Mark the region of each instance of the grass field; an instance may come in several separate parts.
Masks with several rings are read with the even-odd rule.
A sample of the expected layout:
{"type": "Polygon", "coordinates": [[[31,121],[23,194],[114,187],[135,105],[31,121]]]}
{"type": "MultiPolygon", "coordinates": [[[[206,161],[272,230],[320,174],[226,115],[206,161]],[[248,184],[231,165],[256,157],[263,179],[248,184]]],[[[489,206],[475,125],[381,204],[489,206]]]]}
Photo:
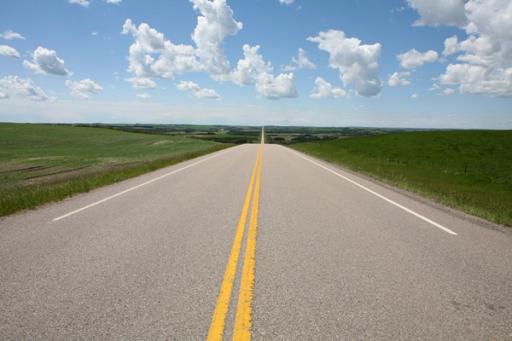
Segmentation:
{"type": "Polygon", "coordinates": [[[291,147],[311,155],[365,174],[391,184],[433,199],[447,205],[500,224],[512,226],[512,131],[439,131],[435,132],[418,132],[402,133],[374,136],[366,136],[326,141],[293,144],[291,147]]]}
{"type": "Polygon", "coordinates": [[[0,124],[0,217],[22,209],[31,208],[50,201],[59,200],[76,193],[83,192],[198,156],[224,148],[231,145],[193,139],[183,136],[172,136],[131,133],[99,128],[78,127],[63,125],[11,124],[0,124]]]}

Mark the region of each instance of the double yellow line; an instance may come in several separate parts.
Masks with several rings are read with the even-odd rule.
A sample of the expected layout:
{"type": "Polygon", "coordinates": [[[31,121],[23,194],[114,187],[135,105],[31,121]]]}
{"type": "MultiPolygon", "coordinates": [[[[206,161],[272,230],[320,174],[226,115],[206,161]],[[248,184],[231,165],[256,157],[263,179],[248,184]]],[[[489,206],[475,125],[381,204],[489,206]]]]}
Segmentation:
{"type": "Polygon", "coordinates": [[[226,268],[207,337],[207,341],[218,341],[222,340],[225,327],[226,318],[231,300],[234,282],[236,275],[238,262],[245,230],[249,208],[251,208],[249,224],[243,265],[233,333],[233,340],[240,341],[251,340],[251,320],[254,282],[256,238],[258,223],[259,202],[261,182],[262,162],[262,153],[263,137],[262,142],[259,147],[255,163],[250,180],[236,232],[230,255],[227,263],[226,268]]]}

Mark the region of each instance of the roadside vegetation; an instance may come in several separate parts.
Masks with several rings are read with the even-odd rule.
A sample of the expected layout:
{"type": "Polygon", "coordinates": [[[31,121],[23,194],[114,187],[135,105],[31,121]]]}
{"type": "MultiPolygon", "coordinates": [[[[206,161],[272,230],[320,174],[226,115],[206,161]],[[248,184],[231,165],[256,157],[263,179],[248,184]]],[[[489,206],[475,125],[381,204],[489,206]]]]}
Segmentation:
{"type": "Polygon", "coordinates": [[[431,131],[429,132],[411,132],[372,136],[366,136],[293,144],[291,147],[311,155],[365,174],[385,182],[408,190],[496,223],[512,226],[512,131],[431,131]]]}
{"type": "Polygon", "coordinates": [[[59,200],[76,193],[84,192],[202,155],[231,146],[231,144],[224,144],[181,136],[130,133],[109,129],[82,127],[66,125],[13,124],[4,123],[0,125],[0,217],[24,209],[32,208],[47,202],[59,200]]]}
{"type": "MultiPolygon", "coordinates": [[[[261,127],[211,125],[95,124],[81,125],[17,124],[0,123],[0,216],[61,199],[77,193],[84,192],[240,143],[258,143],[261,131],[261,127]]],[[[265,130],[265,143],[279,143],[359,172],[494,222],[512,227],[512,131],[415,131],[400,129],[366,128],[290,127],[267,126],[265,130]]]]}

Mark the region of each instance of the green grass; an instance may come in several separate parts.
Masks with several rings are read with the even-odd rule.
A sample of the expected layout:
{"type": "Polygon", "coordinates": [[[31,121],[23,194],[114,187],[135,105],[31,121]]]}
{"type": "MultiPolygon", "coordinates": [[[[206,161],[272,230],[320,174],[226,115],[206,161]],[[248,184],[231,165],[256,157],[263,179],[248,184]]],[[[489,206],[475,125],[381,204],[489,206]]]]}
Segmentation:
{"type": "Polygon", "coordinates": [[[374,136],[367,136],[316,142],[295,144],[291,147],[306,153],[346,167],[386,182],[430,198],[452,207],[460,209],[470,214],[501,224],[512,226],[512,131],[439,131],[435,132],[418,132],[402,133],[374,136]]]}
{"type": "Polygon", "coordinates": [[[59,200],[76,193],[85,192],[95,188],[122,180],[224,148],[231,145],[193,139],[183,136],[172,136],[131,133],[99,128],[79,127],[64,125],[11,124],[0,124],[0,217],[23,209],[32,208],[47,202],[59,200]]]}

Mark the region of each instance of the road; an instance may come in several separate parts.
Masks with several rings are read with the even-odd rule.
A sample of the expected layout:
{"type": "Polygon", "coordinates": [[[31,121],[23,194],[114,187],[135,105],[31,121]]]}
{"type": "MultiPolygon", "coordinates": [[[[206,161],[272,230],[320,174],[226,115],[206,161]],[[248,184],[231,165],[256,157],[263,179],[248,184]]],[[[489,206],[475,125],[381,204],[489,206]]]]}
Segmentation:
{"type": "Polygon", "coordinates": [[[457,340],[512,340],[512,233],[504,228],[488,226],[371,181],[281,146],[253,144],[237,146],[49,205],[0,219],[0,340],[69,340],[73,339],[124,340],[247,340],[418,339],[457,340]]]}

